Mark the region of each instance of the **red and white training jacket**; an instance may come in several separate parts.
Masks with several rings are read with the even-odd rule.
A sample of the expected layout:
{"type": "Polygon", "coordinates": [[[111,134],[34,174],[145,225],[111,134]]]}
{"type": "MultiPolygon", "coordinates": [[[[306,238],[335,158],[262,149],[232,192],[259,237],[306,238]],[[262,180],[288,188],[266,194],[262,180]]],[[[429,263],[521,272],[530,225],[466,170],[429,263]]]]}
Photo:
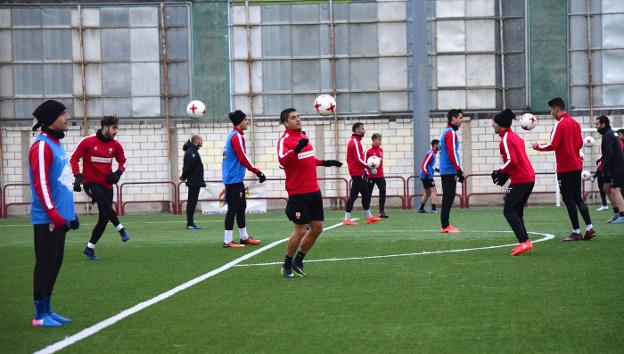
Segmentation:
{"type": "Polygon", "coordinates": [[[381,162],[379,167],[377,167],[377,172],[374,176],[371,172],[369,167],[368,169],[369,173],[369,178],[382,178],[384,177],[383,166],[383,150],[381,147],[377,147],[371,146],[365,152],[365,161],[368,161],[369,156],[375,156],[379,158],[381,162]]]}
{"type": "Polygon", "coordinates": [[[317,178],[316,167],[322,165],[323,161],[316,158],[314,149],[311,143],[305,146],[301,152],[295,154],[294,149],[297,145],[300,139],[304,138],[309,139],[306,135],[299,130],[293,130],[287,129],[280,138],[277,145],[279,166],[284,169],[286,178],[285,187],[288,195],[294,195],[305,194],[315,192],[320,190],[317,178]]]}
{"type": "Polygon", "coordinates": [[[83,183],[94,183],[111,190],[113,185],[107,182],[107,175],[112,173],[112,165],[113,157],[117,162],[119,171],[124,172],[126,168],[126,159],[122,145],[116,139],[104,141],[95,134],[82,139],[78,144],[72,155],[70,161],[73,175],[80,173],[79,160],[82,159],[83,169],[83,183]]]}
{"type": "Polygon", "coordinates": [[[361,141],[362,137],[354,134],[349,140],[347,147],[347,151],[346,158],[348,166],[348,169],[350,176],[363,176],[368,167],[365,161],[363,147],[362,149],[361,141]]]}
{"type": "Polygon", "coordinates": [[[579,123],[566,112],[559,117],[552,130],[550,137],[550,142],[546,144],[541,144],[537,146],[536,150],[541,151],[555,151],[556,163],[556,172],[561,173],[582,170],[583,160],[580,153],[583,146],[583,139],[579,123]]]}
{"type": "Polygon", "coordinates": [[[535,174],[531,164],[526,153],[524,141],[513,131],[509,128],[503,128],[499,133],[501,140],[499,146],[500,151],[504,164],[500,167],[500,171],[509,175],[510,176],[511,184],[520,184],[535,183],[535,174]]]}

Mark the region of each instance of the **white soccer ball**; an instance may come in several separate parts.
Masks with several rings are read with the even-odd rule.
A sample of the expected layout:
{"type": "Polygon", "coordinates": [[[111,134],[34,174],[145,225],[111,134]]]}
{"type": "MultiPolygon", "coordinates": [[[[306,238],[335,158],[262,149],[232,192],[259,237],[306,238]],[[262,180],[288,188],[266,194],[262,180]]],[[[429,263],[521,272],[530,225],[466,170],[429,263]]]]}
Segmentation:
{"type": "Polygon", "coordinates": [[[336,109],[336,102],[334,98],[330,95],[326,94],[322,94],[315,99],[314,106],[315,110],[321,115],[326,116],[335,113],[336,109]]]}
{"type": "Polygon", "coordinates": [[[371,168],[377,168],[380,166],[381,162],[381,158],[380,158],[376,156],[370,156],[367,160],[367,165],[371,168]]]}
{"type": "Polygon", "coordinates": [[[587,181],[591,179],[592,175],[590,171],[586,170],[584,170],[581,175],[582,179],[585,181],[587,181]]]}
{"type": "Polygon", "coordinates": [[[518,118],[520,124],[523,130],[532,130],[537,124],[537,119],[533,114],[529,113],[525,113],[518,118]]]}
{"type": "Polygon", "coordinates": [[[595,139],[591,136],[585,136],[583,140],[585,146],[589,147],[594,145],[595,141],[595,139]]]}
{"type": "Polygon", "coordinates": [[[198,100],[194,100],[190,102],[189,102],[186,109],[188,115],[194,118],[200,118],[205,114],[206,110],[206,108],[203,102],[198,100]]]}

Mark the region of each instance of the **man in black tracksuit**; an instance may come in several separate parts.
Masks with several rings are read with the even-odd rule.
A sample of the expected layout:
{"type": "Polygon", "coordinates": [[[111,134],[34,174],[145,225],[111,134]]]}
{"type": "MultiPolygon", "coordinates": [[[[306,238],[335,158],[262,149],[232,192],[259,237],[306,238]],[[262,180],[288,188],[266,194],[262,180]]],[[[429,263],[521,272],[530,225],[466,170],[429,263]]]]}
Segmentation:
{"type": "Polygon", "coordinates": [[[618,138],[615,134],[611,127],[609,118],[605,116],[600,116],[595,119],[595,126],[597,130],[602,136],[602,141],[601,146],[603,170],[604,184],[605,191],[608,195],[614,209],[614,216],[607,222],[615,224],[624,224],[624,200],[619,189],[624,186],[624,154],[618,138]]]}
{"type": "Polygon", "coordinates": [[[194,223],[193,218],[198,199],[200,188],[207,186],[204,180],[204,169],[198,149],[202,147],[203,141],[202,136],[195,134],[183,145],[183,150],[185,151],[183,163],[183,171],[180,180],[185,181],[188,188],[187,208],[186,209],[187,222],[186,229],[193,230],[202,229],[194,223]]]}

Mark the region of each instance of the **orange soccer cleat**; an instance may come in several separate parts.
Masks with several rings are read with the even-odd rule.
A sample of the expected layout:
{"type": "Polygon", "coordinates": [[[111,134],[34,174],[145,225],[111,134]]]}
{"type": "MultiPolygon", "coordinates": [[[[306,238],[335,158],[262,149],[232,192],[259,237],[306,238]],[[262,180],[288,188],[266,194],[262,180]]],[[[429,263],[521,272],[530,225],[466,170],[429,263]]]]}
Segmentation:
{"type": "Polygon", "coordinates": [[[246,246],[243,244],[238,244],[233,242],[229,242],[228,244],[224,243],[223,246],[225,248],[243,248],[246,246]]]}
{"type": "Polygon", "coordinates": [[[460,233],[461,231],[460,229],[453,226],[449,224],[446,228],[442,228],[440,229],[440,233],[460,233]]]}
{"type": "Polygon", "coordinates": [[[512,256],[517,256],[521,254],[531,250],[532,248],[532,243],[530,239],[525,242],[521,243],[520,243],[512,250],[511,255],[512,256]]]}
{"type": "Polygon", "coordinates": [[[358,225],[357,223],[349,219],[345,219],[344,221],[343,219],[342,225],[358,225]]]}
{"type": "Polygon", "coordinates": [[[244,240],[245,239],[240,239],[240,244],[243,245],[247,244],[252,245],[257,245],[261,243],[261,240],[254,239],[252,236],[248,236],[248,238],[244,240]]]}
{"type": "Polygon", "coordinates": [[[372,224],[377,222],[381,220],[381,218],[373,216],[374,217],[367,218],[367,224],[372,224]]]}

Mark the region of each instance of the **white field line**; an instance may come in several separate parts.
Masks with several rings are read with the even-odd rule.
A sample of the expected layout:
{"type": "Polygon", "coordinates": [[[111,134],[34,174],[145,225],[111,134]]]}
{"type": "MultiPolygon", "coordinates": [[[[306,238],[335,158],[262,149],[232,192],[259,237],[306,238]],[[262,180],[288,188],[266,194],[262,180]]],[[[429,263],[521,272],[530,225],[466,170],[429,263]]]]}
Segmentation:
{"type": "MultiPolygon", "coordinates": [[[[92,335],[112,325],[121,320],[174,295],[209,278],[221,273],[237,265],[237,264],[287,241],[288,237],[274,242],[273,242],[245,255],[231,261],[209,272],[188,281],[172,289],[160,294],[153,298],[140,303],[96,324],[60,341],[35,352],[35,354],[54,353],[92,335]]],[[[342,222],[322,229],[326,231],[342,226],[342,222]]]]}
{"type": "MultiPolygon", "coordinates": [[[[414,256],[438,254],[449,253],[457,253],[500,248],[516,246],[518,244],[515,243],[509,244],[471,248],[446,250],[430,251],[425,251],[409,253],[394,254],[375,256],[349,257],[341,258],[314,259],[306,260],[306,263],[312,263],[333,262],[344,261],[365,260],[389,258],[414,256]]],[[[535,243],[551,240],[556,237],[552,234],[532,232],[527,232],[530,234],[545,236],[538,240],[532,241],[535,243]]],[[[265,263],[245,264],[237,264],[236,267],[268,266],[273,265],[282,264],[282,262],[269,262],[265,263]]],[[[397,232],[414,231],[418,232],[435,231],[439,230],[390,230],[385,232],[397,232]]],[[[470,231],[468,232],[490,233],[511,232],[513,231],[470,231]]]]}

